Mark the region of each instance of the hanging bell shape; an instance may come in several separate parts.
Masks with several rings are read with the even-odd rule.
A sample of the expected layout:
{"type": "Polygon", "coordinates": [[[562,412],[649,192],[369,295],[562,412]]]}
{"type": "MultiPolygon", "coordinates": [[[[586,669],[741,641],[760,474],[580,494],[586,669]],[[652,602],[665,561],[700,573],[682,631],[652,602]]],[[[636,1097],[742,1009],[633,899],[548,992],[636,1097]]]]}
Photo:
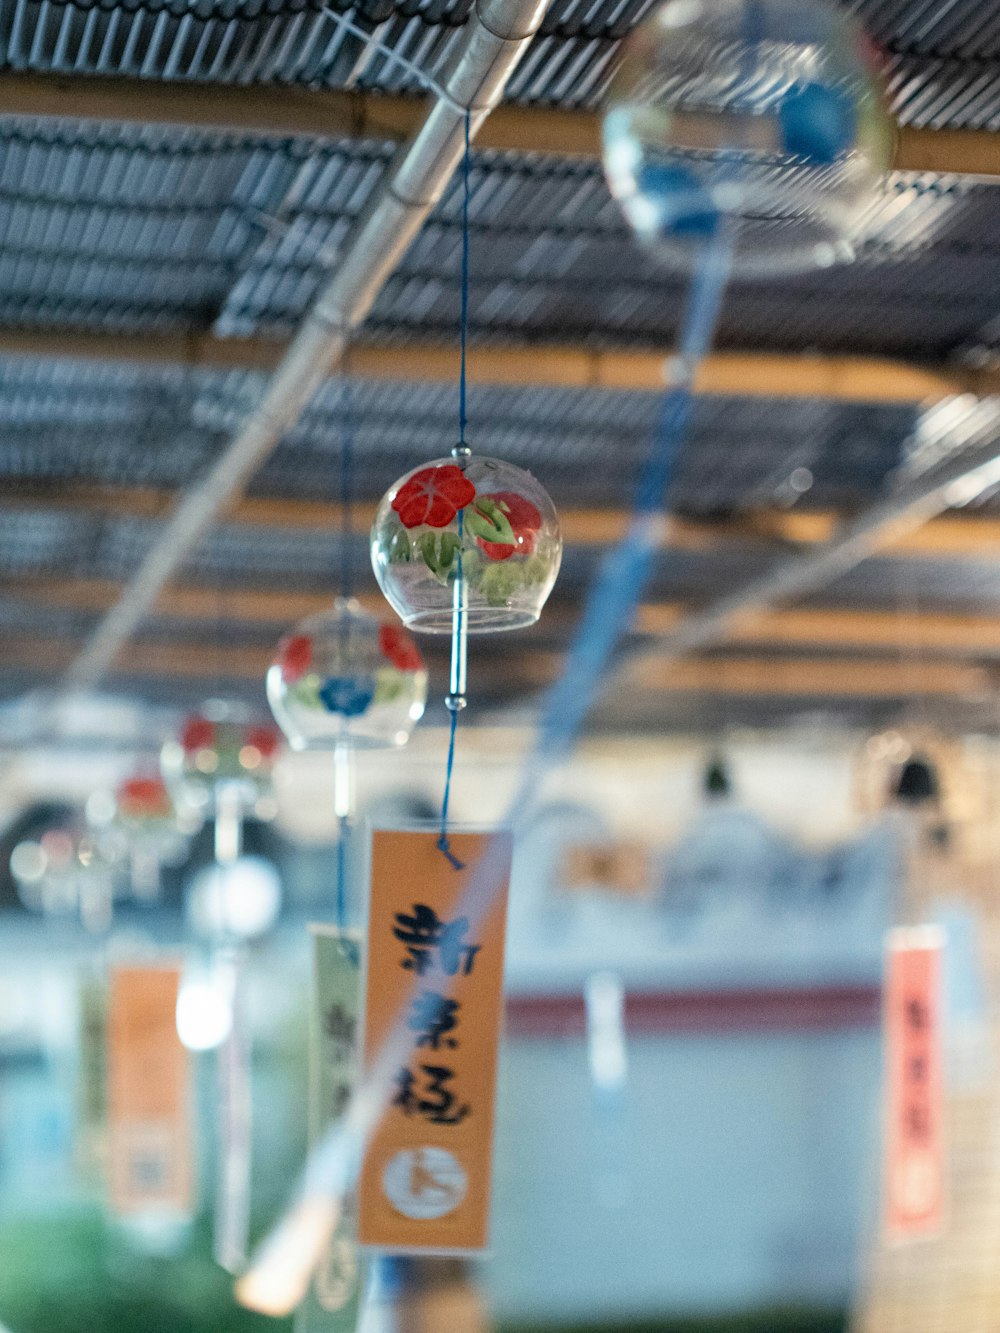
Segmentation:
{"type": "Polygon", "coordinates": [[[693,269],[708,239],[723,235],[734,273],[745,279],[800,272],[850,259],[877,202],[893,154],[894,132],[881,100],[875,51],[855,18],[841,5],[822,0],[662,0],[628,36],[606,95],[603,119],[603,157],[608,182],[630,225],[662,262],[681,273],[693,269]]]}
{"type": "Polygon", "coordinates": [[[179,855],[187,845],[189,835],[198,829],[201,823],[180,820],[173,800],[165,782],[159,774],[142,772],[132,775],[121,782],[115,792],[114,826],[133,850],[137,848],[154,852],[168,862],[179,855]]]}
{"type": "Polygon", "coordinates": [[[115,822],[128,850],[130,886],[134,896],[140,899],[153,900],[159,896],[161,883],[161,867],[165,864],[177,864],[185,855],[188,845],[188,835],[179,825],[173,801],[163,779],[159,774],[137,773],[120,782],[115,794],[115,822]]]}
{"type": "Polygon", "coordinates": [[[339,599],[331,610],[304,619],[280,642],[267,676],[267,692],[272,711],[293,750],[335,749],[346,743],[362,748],[401,746],[407,742],[426,705],[428,675],[424,661],[411,636],[400,625],[383,623],[352,600],[339,599]]]}
{"type": "Polygon", "coordinates": [[[179,806],[210,816],[216,811],[220,791],[226,790],[237,800],[244,813],[270,814],[272,770],[280,749],[280,735],[274,727],[255,720],[249,710],[238,704],[212,700],[186,718],[176,738],[166,741],[161,752],[161,770],[169,791],[179,806]]]}
{"type": "Polygon", "coordinates": [[[732,795],[732,781],[728,764],[722,755],[716,754],[710,759],[703,776],[703,791],[707,798],[714,799],[722,799],[732,795]]]}
{"type": "Polygon", "coordinates": [[[558,575],[563,546],[556,511],[546,491],[530,473],[503,461],[473,455],[463,467],[450,458],[436,460],[401,477],[381,500],[371,532],[371,554],[374,571],[384,595],[410,629],[431,633],[451,633],[454,611],[464,609],[469,633],[483,633],[523,628],[536,622],[558,575]]]}
{"type": "Polygon", "coordinates": [[[938,800],[940,793],[937,773],[932,761],[919,755],[910,758],[901,769],[894,794],[897,801],[914,806],[938,800]]]}

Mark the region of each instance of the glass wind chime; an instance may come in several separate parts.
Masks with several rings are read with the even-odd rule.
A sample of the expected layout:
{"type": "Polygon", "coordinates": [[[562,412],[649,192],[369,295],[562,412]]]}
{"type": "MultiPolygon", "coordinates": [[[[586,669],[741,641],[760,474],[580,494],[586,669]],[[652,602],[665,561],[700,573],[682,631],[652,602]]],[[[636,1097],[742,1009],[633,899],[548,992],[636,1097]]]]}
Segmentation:
{"type": "Polygon", "coordinates": [[[448,807],[458,713],[467,705],[467,656],[469,635],[520,629],[536,622],[555,582],[561,562],[562,543],[556,510],[547,492],[528,471],[496,458],[474,456],[467,439],[467,356],[469,289],[470,138],[467,112],[462,179],[462,247],[458,442],[449,457],[437,458],[405,474],[383,495],[371,531],[371,561],[380,588],[407,627],[425,633],[451,635],[450,687],[445,702],[450,715],[450,743],[439,847],[451,859],[447,835],[448,807]]]}
{"type": "Polygon", "coordinates": [[[707,242],[725,230],[733,271],[743,278],[767,278],[851,260],[891,159],[894,134],[880,97],[875,49],[854,17],[825,0],[666,0],[630,35],[609,88],[603,120],[604,162],[608,183],[631,227],[665,265],[686,271],[695,268],[707,242]]]}
{"type": "Polygon", "coordinates": [[[229,1011],[228,1030],[217,1051],[217,1163],[213,1245],[216,1262],[233,1273],[245,1263],[248,1242],[251,1180],[251,1040],[246,1011],[245,979],[246,941],[234,869],[242,854],[244,822],[248,815],[273,816],[271,778],[281,739],[273,727],[254,721],[247,709],[231,702],[212,700],[186,719],[178,736],[164,745],[160,758],[164,779],[177,807],[214,820],[215,881],[218,913],[211,965],[214,984],[229,1011]]]}

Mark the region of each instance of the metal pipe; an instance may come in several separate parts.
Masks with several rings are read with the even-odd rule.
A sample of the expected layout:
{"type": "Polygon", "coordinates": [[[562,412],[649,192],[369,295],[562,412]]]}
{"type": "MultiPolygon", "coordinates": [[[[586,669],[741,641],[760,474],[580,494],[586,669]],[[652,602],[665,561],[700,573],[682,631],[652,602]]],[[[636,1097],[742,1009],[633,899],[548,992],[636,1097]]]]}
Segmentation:
{"type": "Polygon", "coordinates": [[[250,478],[294,424],[345,349],[349,333],[365,319],[382,288],[448,184],[465,150],[465,108],[471,109],[470,133],[473,137],[496,103],[540,24],[548,0],[477,0],[463,41],[440,83],[444,96],[433,95],[421,127],[398,151],[382,186],[353,225],[331,278],[318,296],[273,375],[262,401],[208,472],[181,497],[132,579],[68,668],[56,698],[94,688],[155,603],[158,595],[227,505],[242,494],[250,478]]]}
{"type": "Polygon", "coordinates": [[[843,525],[830,541],[814,552],[784,559],[747,586],[685,617],[671,630],[622,653],[616,672],[609,678],[606,692],[610,692],[631,670],[646,661],[674,661],[698,649],[726,639],[741,617],[814,592],[839,578],[878,551],[952,508],[962,507],[1000,483],[1000,441],[994,436],[984,445],[964,453],[843,525]]]}

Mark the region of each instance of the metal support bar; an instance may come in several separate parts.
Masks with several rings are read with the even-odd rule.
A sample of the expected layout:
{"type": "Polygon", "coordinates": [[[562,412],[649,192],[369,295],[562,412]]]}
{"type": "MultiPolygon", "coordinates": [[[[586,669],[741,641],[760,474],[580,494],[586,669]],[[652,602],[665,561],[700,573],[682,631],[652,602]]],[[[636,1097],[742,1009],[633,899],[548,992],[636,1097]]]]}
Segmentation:
{"type": "Polygon", "coordinates": [[[725,640],[738,631],[742,618],[817,591],[850,571],[879,550],[890,545],[947,510],[966,505],[1000,482],[1000,442],[994,438],[987,444],[957,458],[845,524],[825,545],[810,553],[779,561],[770,571],[737,592],[685,617],[676,626],[622,655],[617,670],[608,683],[607,693],[627,680],[638,677],[654,663],[659,668],[697,650],[725,640]]]}
{"type": "Polygon", "coordinates": [[[546,0],[477,0],[454,60],[441,82],[447,101],[432,96],[421,126],[399,151],[385,181],[351,231],[332,277],[321,291],[274,374],[261,403],[205,476],[184,495],[117,603],[98,626],[64,677],[61,695],[89,690],[99,682],[155,602],[158,595],[219,515],[236,498],[285,433],[291,429],[329,371],[343,353],[350,332],[366,317],[381,289],[447,185],[464,151],[465,119],[458,106],[472,109],[470,132],[474,135],[497,102],[544,16],[546,0]]]}

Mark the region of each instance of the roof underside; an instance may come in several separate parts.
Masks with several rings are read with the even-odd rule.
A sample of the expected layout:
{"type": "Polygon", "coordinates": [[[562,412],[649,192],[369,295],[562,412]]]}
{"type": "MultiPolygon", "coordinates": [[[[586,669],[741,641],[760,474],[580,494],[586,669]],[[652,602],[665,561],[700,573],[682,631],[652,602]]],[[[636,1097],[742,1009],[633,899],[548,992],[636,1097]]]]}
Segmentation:
{"type": "MultiPolygon", "coordinates": [[[[471,6],[470,0],[394,4],[387,0],[368,0],[352,9],[320,0],[236,0],[122,4],[76,0],[6,0],[0,26],[5,65],[10,69],[238,84],[271,83],[334,87],[357,86],[385,91],[420,90],[416,76],[391,55],[373,50],[336,20],[345,11],[356,25],[433,78],[450,58],[471,6]]],[[[1000,119],[1000,13],[973,0],[938,5],[921,0],[864,0],[851,5],[883,52],[890,103],[901,123],[934,127],[996,128],[1000,119]]],[[[619,43],[652,8],[655,0],[553,0],[537,40],[508,86],[507,97],[513,101],[570,106],[598,105],[619,43]]]]}
{"type": "MultiPolygon", "coordinates": [[[[387,142],[240,133],[8,115],[0,118],[0,327],[86,334],[214,333],[218,338],[286,338],[302,318],[354,220],[384,177],[395,146],[387,142]]],[[[97,605],[63,605],[36,595],[39,579],[124,583],[150,544],[160,520],[124,502],[117,511],[69,502],[81,485],[176,493],[196,480],[262,392],[260,372],[15,356],[0,359],[0,476],[18,498],[0,527],[0,640],[79,645],[100,614],[97,605]]],[[[1000,346],[1000,187],[965,175],[891,174],[855,264],[792,279],[732,286],[721,318],[719,346],[756,352],[813,350],[940,361],[981,359],[1000,346]]],[[[478,344],[669,348],[677,328],[685,287],[633,243],[593,161],[483,150],[473,154],[471,336],[478,344]]],[[[0,50],[8,70],[202,82],[415,91],[413,74],[366,44],[319,4],[89,4],[0,2],[0,50]]],[[[773,507],[853,514],[890,492],[926,446],[927,422],[914,407],[742,396],[700,399],[670,501],[676,512],[726,519],[773,507]]],[[[474,446],[532,468],[564,509],[624,507],[658,412],[651,392],[529,387],[475,387],[469,406],[474,446]]],[[[401,471],[451,448],[458,409],[452,385],[353,377],[329,382],[250,486],[261,499],[335,499],[346,412],[355,440],[357,498],[373,501],[401,471]]],[[[982,4],[871,0],[854,6],[884,50],[890,103],[903,124],[932,128],[1000,129],[1000,12],[982,4]]],[[[651,6],[557,0],[507,92],[514,102],[596,107],[619,41],[651,6]]],[[[195,553],[180,581],[203,588],[334,590],[341,564],[336,529],[282,522],[225,523],[195,553]]],[[[454,182],[381,294],[361,334],[368,343],[450,342],[457,330],[461,200],[454,182]]],[[[975,549],[959,554],[873,559],[815,595],[812,604],[906,615],[913,610],[991,612],[1000,604],[994,561],[975,549]]],[[[784,555],[774,540],[739,536],[698,549],[664,549],[648,596],[703,607],[784,555]]],[[[562,650],[600,546],[569,547],[550,623],[496,647],[480,693],[485,703],[505,703],[539,682],[532,659],[562,650]]],[[[347,11],[353,23],[434,77],[451,56],[469,4],[393,4],[378,0],[347,11]]],[[[817,702],[759,691],[747,700],[660,695],[619,713],[647,725],[718,725],[718,719],[771,721],[817,702]]],[[[234,615],[221,598],[215,621],[160,615],[146,626],[143,643],[201,643],[222,636],[232,650],[267,647],[281,627],[234,615]]],[[[994,432],[994,412],[963,403],[936,438],[937,458],[994,432]]],[[[193,701],[212,681],[152,668],[118,680],[151,697],[193,701]]],[[[3,697],[54,676],[65,655],[41,653],[37,671],[12,656],[3,697]]],[[[828,699],[841,714],[868,723],[897,706],[888,698],[828,699]]],[[[218,681],[247,694],[261,691],[219,653],[218,681]]],[[[371,587],[360,536],[353,560],[359,587],[371,587]]]]}

